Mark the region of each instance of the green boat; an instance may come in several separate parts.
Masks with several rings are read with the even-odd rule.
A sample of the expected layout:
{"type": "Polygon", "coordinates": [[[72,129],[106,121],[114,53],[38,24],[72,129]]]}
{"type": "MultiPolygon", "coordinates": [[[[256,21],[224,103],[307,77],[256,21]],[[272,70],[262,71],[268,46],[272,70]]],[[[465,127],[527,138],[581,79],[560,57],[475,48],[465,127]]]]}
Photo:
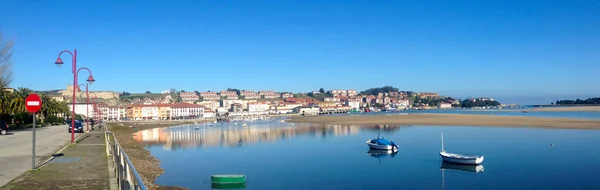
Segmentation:
{"type": "Polygon", "coordinates": [[[238,175],[233,174],[229,175],[211,175],[211,179],[212,183],[246,183],[246,176],[244,175],[238,175]]]}

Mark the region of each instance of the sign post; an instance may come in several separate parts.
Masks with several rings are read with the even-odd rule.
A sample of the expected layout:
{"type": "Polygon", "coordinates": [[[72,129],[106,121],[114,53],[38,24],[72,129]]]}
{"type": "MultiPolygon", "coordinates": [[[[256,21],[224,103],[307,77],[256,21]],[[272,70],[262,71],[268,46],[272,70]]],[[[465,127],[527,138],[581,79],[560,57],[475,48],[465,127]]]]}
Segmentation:
{"type": "Polygon", "coordinates": [[[36,170],[35,159],[35,154],[36,126],[36,114],[40,109],[42,105],[42,102],[40,98],[37,94],[30,94],[26,99],[26,108],[32,115],[33,113],[33,128],[32,149],[32,170],[36,170]]]}

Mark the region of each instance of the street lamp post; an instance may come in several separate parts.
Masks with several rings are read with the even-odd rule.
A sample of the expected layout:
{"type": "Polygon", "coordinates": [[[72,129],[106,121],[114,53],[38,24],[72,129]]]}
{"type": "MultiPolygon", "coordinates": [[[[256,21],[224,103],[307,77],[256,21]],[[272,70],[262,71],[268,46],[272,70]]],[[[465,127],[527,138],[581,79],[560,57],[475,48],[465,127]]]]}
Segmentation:
{"type": "Polygon", "coordinates": [[[60,57],[63,53],[68,53],[71,55],[72,61],[72,72],[74,76],[73,83],[73,93],[72,100],[71,131],[71,143],[74,143],[74,132],[75,121],[76,113],[75,115],[76,94],[76,90],[78,85],[77,82],[78,71],[84,68],[90,72],[90,75],[87,80],[88,84],[92,84],[95,80],[90,70],[84,67],[77,70],[76,64],[77,62],[77,51],[75,48],[73,52],[72,52],[68,50],[64,50],[59,53],[55,63],[58,67],[64,64],[60,57]]]}
{"type": "Polygon", "coordinates": [[[95,93],[91,93],[90,95],[92,96],[94,104],[93,111],[94,109],[94,112],[93,117],[94,115],[94,120],[95,122],[99,122],[98,115],[99,117],[99,111],[97,97],[95,93]]]}
{"type": "Polygon", "coordinates": [[[77,87],[79,87],[79,91],[81,91],[81,86],[84,86],[85,86],[86,92],[86,131],[89,131],[89,96],[88,85],[87,83],[85,84],[86,85],[82,84],[77,87]]]}

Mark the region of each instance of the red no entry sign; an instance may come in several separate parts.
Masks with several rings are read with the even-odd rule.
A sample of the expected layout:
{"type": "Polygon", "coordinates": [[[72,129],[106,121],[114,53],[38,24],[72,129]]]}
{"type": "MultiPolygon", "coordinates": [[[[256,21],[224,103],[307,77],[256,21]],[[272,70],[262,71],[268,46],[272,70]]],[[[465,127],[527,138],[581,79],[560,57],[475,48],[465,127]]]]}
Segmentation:
{"type": "Polygon", "coordinates": [[[37,94],[29,94],[25,101],[26,108],[29,112],[34,113],[39,111],[42,105],[42,102],[40,98],[37,94]]]}

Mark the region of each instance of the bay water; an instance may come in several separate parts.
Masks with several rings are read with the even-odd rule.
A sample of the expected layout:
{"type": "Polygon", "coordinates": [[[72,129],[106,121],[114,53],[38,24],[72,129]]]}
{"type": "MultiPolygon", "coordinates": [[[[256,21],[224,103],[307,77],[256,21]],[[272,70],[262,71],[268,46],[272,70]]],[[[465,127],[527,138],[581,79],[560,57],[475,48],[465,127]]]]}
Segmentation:
{"type": "Polygon", "coordinates": [[[147,149],[160,160],[165,173],[157,179],[156,184],[185,187],[191,189],[211,189],[210,174],[246,174],[248,182],[244,189],[600,189],[600,130],[575,130],[501,127],[456,126],[346,125],[320,125],[283,123],[278,120],[251,122],[244,126],[239,122],[186,125],[141,131],[136,134],[136,139],[148,143],[147,149]],[[444,133],[445,147],[447,152],[480,155],[486,156],[481,166],[467,166],[442,163],[439,153],[441,146],[440,134],[444,133]],[[379,136],[398,142],[399,147],[398,153],[372,151],[366,146],[365,140],[379,136]]]}

